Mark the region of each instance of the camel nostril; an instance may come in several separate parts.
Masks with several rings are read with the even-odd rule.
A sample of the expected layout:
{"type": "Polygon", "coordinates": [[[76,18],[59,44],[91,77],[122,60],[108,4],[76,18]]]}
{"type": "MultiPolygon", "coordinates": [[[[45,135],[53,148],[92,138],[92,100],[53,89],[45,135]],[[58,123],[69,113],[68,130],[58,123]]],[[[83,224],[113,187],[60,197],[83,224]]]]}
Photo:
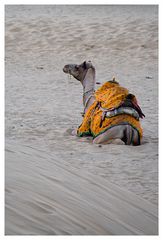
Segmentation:
{"type": "Polygon", "coordinates": [[[68,73],[68,69],[67,66],[64,66],[63,68],[63,72],[68,73]]]}

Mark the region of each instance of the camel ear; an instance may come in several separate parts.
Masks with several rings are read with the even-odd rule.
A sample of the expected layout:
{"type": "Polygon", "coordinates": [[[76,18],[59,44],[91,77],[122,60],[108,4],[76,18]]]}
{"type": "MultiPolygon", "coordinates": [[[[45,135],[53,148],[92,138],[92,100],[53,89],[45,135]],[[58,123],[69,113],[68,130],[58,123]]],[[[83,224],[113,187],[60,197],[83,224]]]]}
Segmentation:
{"type": "Polygon", "coordinates": [[[87,68],[87,64],[85,60],[83,63],[84,70],[85,69],[87,68]]]}

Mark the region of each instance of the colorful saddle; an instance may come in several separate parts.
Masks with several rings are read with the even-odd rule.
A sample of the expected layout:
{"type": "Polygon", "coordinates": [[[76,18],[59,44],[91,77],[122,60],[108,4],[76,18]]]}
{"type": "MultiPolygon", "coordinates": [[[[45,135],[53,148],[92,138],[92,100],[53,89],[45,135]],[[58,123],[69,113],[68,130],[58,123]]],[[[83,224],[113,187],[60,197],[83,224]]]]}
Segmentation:
{"type": "Polygon", "coordinates": [[[129,124],[130,125],[137,130],[139,135],[140,139],[142,138],[143,132],[139,119],[145,117],[140,108],[134,95],[129,93],[129,91],[125,88],[120,86],[118,82],[114,81],[109,81],[105,83],[94,93],[95,99],[94,103],[90,106],[88,110],[85,114],[82,123],[79,127],[77,131],[78,136],[90,136],[96,137],[100,134],[113,127],[119,125],[129,124]]]}

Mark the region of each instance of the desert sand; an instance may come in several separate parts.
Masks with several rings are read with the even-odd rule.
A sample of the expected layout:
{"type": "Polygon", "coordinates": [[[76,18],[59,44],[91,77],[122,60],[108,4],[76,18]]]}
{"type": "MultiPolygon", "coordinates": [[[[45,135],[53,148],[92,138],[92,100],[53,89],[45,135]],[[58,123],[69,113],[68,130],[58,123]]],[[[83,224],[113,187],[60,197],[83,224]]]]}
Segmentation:
{"type": "Polygon", "coordinates": [[[5,10],[5,145],[6,150],[5,159],[5,235],[58,235],[62,234],[81,235],[134,235],[139,234],[144,235],[157,234],[158,209],[158,6],[128,5],[87,6],[81,5],[76,6],[56,5],[6,5],[5,10]],[[68,63],[80,63],[85,60],[91,60],[96,68],[96,80],[103,83],[115,76],[119,82],[137,96],[140,105],[146,117],[142,122],[144,133],[142,145],[136,147],[113,144],[100,146],[92,144],[92,139],[75,137],[70,134],[71,130],[79,126],[82,120],[82,88],[79,82],[67,77],[62,71],[63,66],[68,63]]]}

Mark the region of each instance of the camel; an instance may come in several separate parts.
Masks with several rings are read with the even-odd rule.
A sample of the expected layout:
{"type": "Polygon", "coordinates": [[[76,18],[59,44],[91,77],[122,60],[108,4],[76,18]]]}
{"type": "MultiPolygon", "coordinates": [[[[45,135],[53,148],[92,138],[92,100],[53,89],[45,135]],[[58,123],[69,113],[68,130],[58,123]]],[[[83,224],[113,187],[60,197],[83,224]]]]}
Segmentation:
{"type": "Polygon", "coordinates": [[[83,98],[84,112],[82,124],[75,130],[75,135],[80,137],[85,136],[93,136],[93,143],[98,144],[105,144],[112,143],[114,140],[119,139],[126,145],[132,145],[136,146],[141,144],[143,132],[139,119],[145,117],[142,111],[137,102],[135,95],[131,94],[127,89],[121,86],[114,78],[110,81],[108,81],[95,91],[95,86],[96,82],[95,77],[95,68],[91,61],[85,61],[80,64],[68,64],[64,66],[63,71],[65,73],[72,75],[76,80],[80,81],[83,87],[83,98]]]}

